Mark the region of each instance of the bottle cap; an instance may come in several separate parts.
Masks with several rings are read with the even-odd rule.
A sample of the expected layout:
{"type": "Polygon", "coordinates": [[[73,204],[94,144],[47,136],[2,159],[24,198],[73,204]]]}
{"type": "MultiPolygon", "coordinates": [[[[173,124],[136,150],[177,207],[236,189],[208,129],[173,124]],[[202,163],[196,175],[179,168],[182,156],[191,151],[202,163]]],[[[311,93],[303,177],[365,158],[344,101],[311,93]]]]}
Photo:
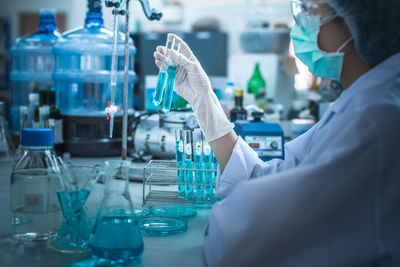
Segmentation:
{"type": "Polygon", "coordinates": [[[24,128],[23,130],[22,128],[20,142],[22,146],[52,146],[54,145],[53,136],[53,131],[52,129],[42,128],[24,128]]]}
{"type": "Polygon", "coordinates": [[[226,85],[228,86],[232,86],[233,88],[234,84],[233,82],[227,82],[226,85]]]}
{"type": "Polygon", "coordinates": [[[235,92],[235,97],[243,97],[243,90],[241,89],[236,89],[235,92]]]}

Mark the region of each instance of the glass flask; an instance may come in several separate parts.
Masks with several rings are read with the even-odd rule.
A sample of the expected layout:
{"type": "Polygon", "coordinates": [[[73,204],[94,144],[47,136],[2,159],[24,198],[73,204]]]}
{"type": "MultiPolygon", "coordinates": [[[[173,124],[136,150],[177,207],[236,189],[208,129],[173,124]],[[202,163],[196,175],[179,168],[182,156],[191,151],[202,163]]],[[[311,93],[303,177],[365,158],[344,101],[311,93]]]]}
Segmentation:
{"type": "Polygon", "coordinates": [[[86,202],[93,189],[93,187],[97,182],[103,173],[102,169],[99,165],[91,166],[85,166],[65,165],[60,158],[59,161],[61,175],[57,191],[57,196],[64,219],[57,236],[53,237],[49,243],[50,247],[56,250],[66,253],[87,252],[87,243],[93,230],[93,223],[87,215],[86,212],[86,202]]]}
{"type": "Polygon", "coordinates": [[[10,74],[10,78],[12,82],[12,103],[10,111],[11,121],[11,129],[13,133],[19,133],[19,106],[24,105],[29,105],[29,93],[38,93],[39,90],[46,89],[53,89],[53,85],[52,76],[54,68],[54,58],[52,52],[52,48],[57,41],[61,38],[61,33],[57,30],[55,20],[55,11],[50,9],[41,9],[39,26],[35,32],[16,39],[10,50],[12,58],[12,70],[10,74]]]}
{"type": "Polygon", "coordinates": [[[11,203],[13,234],[14,238],[20,241],[28,241],[45,240],[55,235],[62,220],[56,194],[56,186],[60,176],[60,172],[53,147],[53,131],[50,129],[23,129],[21,135],[20,158],[13,168],[11,179],[11,203]]]}
{"type": "Polygon", "coordinates": [[[105,177],[104,196],[97,214],[94,227],[93,232],[89,240],[88,251],[91,256],[96,259],[107,261],[112,263],[121,262],[138,258],[143,253],[144,247],[142,235],[136,224],[136,218],[133,204],[129,191],[129,174],[131,163],[128,161],[114,160],[112,161],[106,161],[104,169],[105,173],[105,177]]]}

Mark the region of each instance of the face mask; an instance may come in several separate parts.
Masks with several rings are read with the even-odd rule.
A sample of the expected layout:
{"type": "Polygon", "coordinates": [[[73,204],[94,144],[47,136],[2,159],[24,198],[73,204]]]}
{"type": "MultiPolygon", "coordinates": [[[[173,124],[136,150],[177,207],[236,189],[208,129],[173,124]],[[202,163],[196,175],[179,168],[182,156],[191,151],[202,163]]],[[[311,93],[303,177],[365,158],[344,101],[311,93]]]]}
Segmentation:
{"type": "Polygon", "coordinates": [[[304,28],[296,24],[294,26],[291,32],[291,38],[293,42],[294,50],[297,57],[308,67],[310,72],[316,76],[340,81],[340,80],[343,65],[344,53],[339,52],[354,38],[352,37],[348,40],[334,53],[328,53],[320,50],[318,46],[318,37],[320,26],[320,19],[317,17],[304,17],[307,21],[307,27],[304,28]]]}

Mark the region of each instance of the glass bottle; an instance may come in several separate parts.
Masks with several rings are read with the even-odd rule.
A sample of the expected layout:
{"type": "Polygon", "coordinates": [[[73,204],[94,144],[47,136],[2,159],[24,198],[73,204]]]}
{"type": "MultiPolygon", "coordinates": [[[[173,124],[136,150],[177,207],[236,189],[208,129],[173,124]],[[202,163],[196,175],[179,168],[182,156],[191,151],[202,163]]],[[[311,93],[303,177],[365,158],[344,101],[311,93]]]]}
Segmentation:
{"type": "Polygon", "coordinates": [[[13,234],[14,238],[21,241],[28,240],[34,241],[41,240],[45,240],[55,235],[62,220],[56,194],[56,186],[60,173],[53,148],[53,132],[51,129],[29,128],[22,130],[21,135],[20,158],[13,168],[11,179],[11,203],[13,234]]]}
{"type": "Polygon", "coordinates": [[[235,106],[231,111],[230,118],[232,123],[233,122],[237,120],[247,120],[247,112],[243,107],[243,90],[241,89],[236,89],[235,92],[235,106]]]}
{"type": "Polygon", "coordinates": [[[131,164],[129,161],[114,160],[105,162],[105,178],[104,197],[102,201],[96,218],[93,232],[89,240],[88,249],[89,254],[94,258],[106,261],[113,263],[125,261],[138,258],[143,252],[144,248],[142,235],[136,224],[136,218],[132,201],[129,191],[129,173],[131,164]]]}
{"type": "Polygon", "coordinates": [[[256,104],[261,108],[264,109],[265,107],[266,87],[266,83],[264,79],[261,74],[259,63],[257,62],[253,73],[248,83],[248,93],[251,94],[255,95],[256,100],[256,104]]]}

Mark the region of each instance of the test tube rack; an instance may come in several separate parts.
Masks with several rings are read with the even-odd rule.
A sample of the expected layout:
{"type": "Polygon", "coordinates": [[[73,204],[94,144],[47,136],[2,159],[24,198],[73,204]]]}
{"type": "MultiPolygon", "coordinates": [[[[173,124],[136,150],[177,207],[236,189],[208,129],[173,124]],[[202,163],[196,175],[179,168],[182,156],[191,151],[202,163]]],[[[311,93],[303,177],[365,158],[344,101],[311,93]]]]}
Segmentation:
{"type": "Polygon", "coordinates": [[[210,172],[213,176],[215,181],[217,173],[216,170],[178,168],[176,161],[151,160],[143,170],[143,204],[150,202],[188,203],[199,204],[212,204],[216,202],[215,193],[215,183],[211,184],[185,183],[178,183],[178,171],[191,172],[193,176],[193,181],[195,181],[195,172],[201,172],[204,176],[210,172]],[[196,200],[196,196],[194,201],[189,201],[185,198],[179,197],[178,188],[179,185],[187,185],[192,186],[195,188],[199,186],[201,187],[208,188],[212,187],[214,192],[213,197],[210,201],[204,201],[196,200]]]}

